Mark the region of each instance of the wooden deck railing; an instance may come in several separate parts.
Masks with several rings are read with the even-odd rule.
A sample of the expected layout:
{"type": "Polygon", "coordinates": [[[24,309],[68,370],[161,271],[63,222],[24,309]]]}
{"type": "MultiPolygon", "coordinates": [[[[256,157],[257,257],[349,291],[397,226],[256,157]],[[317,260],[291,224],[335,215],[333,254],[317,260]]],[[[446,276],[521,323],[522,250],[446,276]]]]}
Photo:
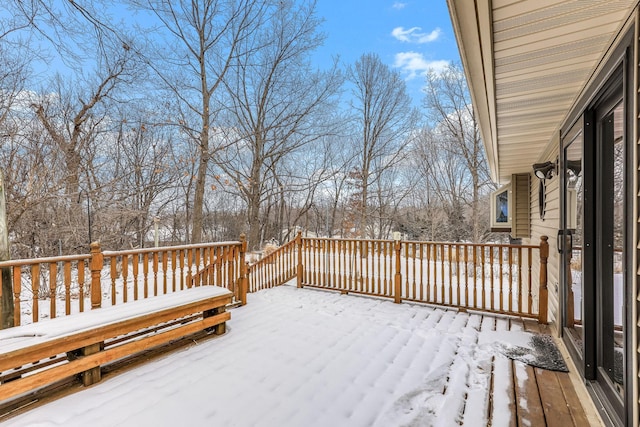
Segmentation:
{"type": "Polygon", "coordinates": [[[298,286],[309,286],[335,290],[345,293],[356,293],[391,298],[396,302],[407,301],[430,303],[447,306],[536,318],[542,323],[547,322],[547,277],[546,264],[548,256],[548,240],[544,235],[539,246],[530,245],[476,244],[463,243],[303,238],[299,234],[296,239],[249,269],[250,292],[280,285],[296,277],[298,286]],[[533,257],[539,257],[540,272],[533,272],[533,257]],[[539,277],[537,289],[533,278],[535,273],[539,277]]]}
{"type": "Polygon", "coordinates": [[[98,243],[92,243],[90,254],[9,261],[0,262],[0,269],[8,267],[12,269],[14,321],[16,326],[26,322],[37,322],[46,318],[52,318],[106,305],[122,304],[131,301],[179,291],[194,286],[215,285],[227,288],[233,292],[235,301],[246,301],[246,285],[242,286],[246,271],[243,260],[247,244],[241,241],[154,248],[123,251],[102,251],[98,243]],[[29,315],[28,319],[22,319],[22,313],[29,315]]]}
{"type": "Polygon", "coordinates": [[[246,304],[246,293],[274,287],[296,278],[297,287],[309,286],[335,290],[345,293],[356,293],[391,298],[396,302],[411,301],[537,318],[542,324],[547,322],[547,271],[548,245],[544,235],[539,246],[429,242],[303,238],[298,234],[296,238],[251,266],[245,262],[246,242],[242,235],[240,241],[122,251],[101,251],[99,244],[91,244],[91,254],[0,262],[0,268],[11,268],[13,277],[14,323],[19,326],[26,320],[32,322],[96,308],[178,291],[192,286],[213,285],[225,287],[233,292],[235,301],[246,304]],[[533,259],[539,256],[539,272],[533,272],[533,259]],[[534,274],[539,275],[538,289],[533,279],[534,274]],[[22,319],[23,312],[30,319],[22,319]]]}
{"type": "Polygon", "coordinates": [[[273,252],[264,257],[255,263],[249,266],[249,292],[254,292],[260,290],[274,287],[283,284],[297,276],[298,256],[298,247],[300,240],[300,234],[295,239],[281,246],[273,252]]]}

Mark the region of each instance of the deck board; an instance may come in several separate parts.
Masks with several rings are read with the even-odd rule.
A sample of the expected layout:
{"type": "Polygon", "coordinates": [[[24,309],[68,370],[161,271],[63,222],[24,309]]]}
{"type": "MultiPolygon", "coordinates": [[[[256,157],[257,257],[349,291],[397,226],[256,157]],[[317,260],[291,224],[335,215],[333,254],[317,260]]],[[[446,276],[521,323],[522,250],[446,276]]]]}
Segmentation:
{"type": "MultiPolygon", "coordinates": [[[[537,426],[579,427],[588,426],[589,422],[568,373],[551,371],[530,366],[520,361],[513,361],[502,355],[497,355],[493,360],[491,384],[492,388],[489,420],[492,425],[527,426],[537,426]],[[506,377],[510,378],[507,394],[499,393],[494,396],[494,388],[496,384],[504,384],[506,377]],[[510,419],[506,422],[503,411],[509,409],[510,419]],[[506,397],[509,402],[502,401],[506,397]]],[[[509,320],[485,315],[481,324],[482,330],[522,330],[535,333],[550,333],[548,326],[539,324],[533,320],[513,318],[509,320]]]]}
{"type": "Polygon", "coordinates": [[[568,406],[560,386],[557,373],[539,368],[534,368],[534,370],[543,407],[548,426],[558,426],[558,427],[575,425],[569,411],[568,406]]]}
{"type": "Polygon", "coordinates": [[[573,419],[574,425],[578,426],[589,425],[589,422],[573,385],[568,375],[560,375],[559,373],[558,377],[567,405],[573,419]]]}
{"type": "Polygon", "coordinates": [[[514,383],[516,402],[516,412],[517,424],[520,426],[542,426],[546,424],[544,412],[541,401],[535,375],[534,368],[520,361],[513,361],[514,383]]]}
{"type": "MultiPolygon", "coordinates": [[[[212,418],[208,402],[222,402],[215,410],[221,425],[257,425],[267,416],[275,420],[271,425],[348,425],[352,426],[427,425],[501,426],[534,427],[552,425],[587,427],[588,421],[568,374],[541,370],[507,358],[488,340],[508,334],[489,331],[548,331],[535,322],[484,313],[443,310],[417,305],[402,306],[375,299],[280,287],[263,294],[255,294],[245,310],[237,314],[232,333],[219,340],[213,340],[157,361],[153,369],[135,372],[123,364],[119,382],[133,388],[158,396],[158,400],[143,400],[130,417],[156,414],[166,408],[166,419],[176,412],[168,409],[177,402],[189,402],[189,416],[203,424],[212,418]],[[191,384],[200,378],[216,378],[215,383],[233,385],[236,394],[230,394],[226,388],[206,387],[207,393],[190,393],[190,386],[183,386],[181,380],[191,378],[191,384]],[[237,396],[259,403],[238,424],[237,396]],[[296,410],[282,403],[294,399],[304,410],[296,410]],[[286,375],[267,375],[264,368],[269,372],[286,372],[286,375]],[[242,359],[238,355],[248,355],[252,358],[242,359]]],[[[82,390],[78,396],[56,399],[50,395],[49,404],[36,408],[41,403],[25,406],[23,416],[33,421],[22,425],[35,425],[37,420],[61,419],[61,424],[89,425],[91,420],[128,410],[130,397],[122,393],[110,394],[107,383],[82,390]],[[87,405],[76,405],[84,398],[103,402],[99,408],[84,409],[87,405]],[[63,410],[73,405],[81,409],[71,414],[63,410]]]]}
{"type": "Polygon", "coordinates": [[[512,363],[505,355],[496,355],[494,359],[493,380],[494,387],[498,384],[508,384],[504,393],[494,393],[495,387],[492,391],[492,397],[493,403],[492,408],[491,425],[497,426],[500,425],[516,427],[516,417],[514,416],[516,412],[513,376],[511,369],[512,363]],[[508,419],[504,419],[506,414],[511,414],[508,419]]]}

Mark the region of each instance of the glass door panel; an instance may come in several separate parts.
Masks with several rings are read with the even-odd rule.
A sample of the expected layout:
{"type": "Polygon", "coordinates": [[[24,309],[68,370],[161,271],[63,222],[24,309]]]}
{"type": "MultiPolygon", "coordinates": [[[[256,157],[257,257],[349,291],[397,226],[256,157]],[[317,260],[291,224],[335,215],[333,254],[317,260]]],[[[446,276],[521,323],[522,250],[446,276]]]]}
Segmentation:
{"type": "Polygon", "coordinates": [[[623,298],[624,290],[624,226],[625,172],[624,163],[625,155],[623,135],[623,110],[621,102],[614,110],[610,118],[613,122],[613,157],[612,161],[613,165],[612,220],[613,218],[612,231],[613,250],[611,256],[612,270],[611,275],[613,312],[612,327],[613,340],[609,343],[612,351],[611,365],[608,369],[608,373],[620,395],[623,395],[624,363],[624,347],[623,324],[624,302],[623,298]]]}
{"type": "Polygon", "coordinates": [[[620,398],[621,403],[624,399],[624,314],[625,226],[625,145],[623,135],[624,112],[622,101],[600,116],[598,126],[599,182],[598,213],[600,218],[597,222],[596,236],[600,242],[597,246],[596,253],[599,266],[596,281],[597,296],[596,309],[598,313],[597,332],[597,358],[598,380],[604,388],[620,398]]]}
{"type": "Polygon", "coordinates": [[[566,307],[565,324],[565,331],[569,336],[579,356],[583,357],[584,336],[583,323],[583,312],[584,308],[583,297],[583,269],[582,271],[584,197],[583,182],[583,134],[582,129],[583,121],[579,120],[565,137],[565,150],[564,154],[565,186],[564,230],[562,234],[565,240],[563,253],[564,271],[564,287],[566,307]]]}

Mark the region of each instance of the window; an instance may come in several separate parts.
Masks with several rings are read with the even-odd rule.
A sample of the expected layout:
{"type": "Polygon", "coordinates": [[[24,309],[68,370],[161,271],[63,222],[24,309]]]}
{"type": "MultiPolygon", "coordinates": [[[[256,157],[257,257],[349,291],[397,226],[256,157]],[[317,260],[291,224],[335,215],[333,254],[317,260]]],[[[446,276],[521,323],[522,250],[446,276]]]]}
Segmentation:
{"type": "Polygon", "coordinates": [[[512,221],[512,197],[511,184],[508,184],[491,193],[491,227],[492,231],[511,231],[512,221]]]}

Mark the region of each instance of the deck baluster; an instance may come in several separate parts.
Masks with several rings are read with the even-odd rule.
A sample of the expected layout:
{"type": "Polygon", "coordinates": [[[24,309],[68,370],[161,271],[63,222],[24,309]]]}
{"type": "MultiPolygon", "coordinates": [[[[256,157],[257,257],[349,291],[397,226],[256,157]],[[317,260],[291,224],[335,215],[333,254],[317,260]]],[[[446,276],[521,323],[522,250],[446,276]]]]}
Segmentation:
{"type": "Polygon", "coordinates": [[[57,263],[52,261],[49,265],[49,287],[50,309],[50,318],[55,318],[57,314],[57,310],[56,306],[57,296],[56,282],[57,278],[57,263]]]}
{"type": "Polygon", "coordinates": [[[110,269],[111,291],[111,303],[112,305],[116,305],[116,279],[118,275],[117,272],[117,260],[115,256],[111,256],[109,262],[110,260],[110,269]]]}
{"type": "MultiPolygon", "coordinates": [[[[128,254],[127,256],[126,254],[122,256],[122,267],[123,287],[123,301],[125,304],[128,300],[128,254]]],[[[79,267],[80,267],[80,263],[83,268],[83,262],[82,264],[79,261],[79,267]]],[[[79,269],[79,275],[80,273],[80,268],[79,269]]],[[[81,296],[81,300],[82,302],[82,298],[81,296]]]]}
{"type": "Polygon", "coordinates": [[[503,275],[504,277],[503,267],[504,257],[503,252],[503,248],[504,247],[500,246],[496,249],[498,250],[499,264],[499,274],[500,278],[499,281],[500,285],[499,292],[499,309],[501,313],[504,308],[503,302],[504,298],[504,294],[503,275]]]}
{"type": "MultiPolygon", "coordinates": [[[[13,288],[14,298],[13,302],[14,308],[13,307],[14,322],[14,326],[21,326],[21,311],[20,307],[21,287],[21,277],[19,268],[17,274],[14,268],[13,284],[13,288]]],[[[32,282],[36,281],[32,275],[32,282]]],[[[37,307],[37,300],[35,306],[33,307],[37,307]]],[[[37,282],[39,283],[39,276],[37,282]]]]}
{"type": "Polygon", "coordinates": [[[490,282],[490,306],[491,310],[494,310],[495,304],[495,293],[494,270],[494,248],[490,246],[489,250],[490,282]]]}
{"type": "Polygon", "coordinates": [[[517,278],[518,282],[517,291],[517,295],[518,313],[522,313],[522,248],[519,247],[517,250],[517,260],[518,264],[517,269],[517,278]]]}
{"type": "Polygon", "coordinates": [[[508,262],[509,272],[508,276],[509,288],[508,296],[509,300],[508,308],[509,312],[513,312],[513,270],[512,272],[513,266],[513,252],[512,247],[508,247],[508,262]]]}
{"type": "Polygon", "coordinates": [[[446,304],[445,280],[445,256],[446,258],[445,251],[445,244],[441,244],[439,245],[441,249],[440,254],[441,254],[439,262],[440,262],[441,278],[440,276],[441,284],[441,294],[442,304],[446,304]]]}
{"type": "Polygon", "coordinates": [[[452,267],[453,261],[452,248],[452,244],[449,244],[447,248],[448,264],[448,276],[449,274],[448,283],[448,298],[449,296],[448,303],[449,305],[453,305],[453,271],[452,267]]]}
{"type": "Polygon", "coordinates": [[[430,278],[431,272],[431,244],[427,242],[426,247],[426,274],[427,278],[426,285],[426,298],[427,302],[431,302],[431,282],[430,278]]]}
{"type": "MultiPolygon", "coordinates": [[[[84,301],[85,279],[85,265],[84,260],[80,260],[77,265],[78,271],[78,275],[79,301],[79,311],[84,313],[84,301]]],[[[126,295],[126,286],[125,288],[125,297],[126,295]]],[[[126,298],[125,301],[126,303],[126,298]]]]}
{"type": "Polygon", "coordinates": [[[136,252],[132,256],[132,264],[133,280],[134,300],[138,300],[139,298],[138,280],[139,270],[139,256],[136,252]]]}
{"type": "Polygon", "coordinates": [[[404,293],[405,298],[412,298],[410,292],[409,265],[410,255],[409,251],[410,247],[410,243],[404,242],[402,244],[404,248],[404,254],[405,273],[404,277],[405,285],[405,295],[404,293]]]}
{"type": "MultiPolygon", "coordinates": [[[[168,265],[168,251],[164,250],[162,253],[162,259],[163,281],[163,294],[167,294],[168,292],[168,279],[167,275],[168,265]]],[[[123,273],[124,271],[124,264],[123,266],[123,273]]],[[[124,258],[123,256],[123,260],[124,262],[124,258]]]]}
{"type": "MultiPolygon", "coordinates": [[[[34,323],[39,320],[39,309],[40,287],[40,264],[33,264],[31,267],[31,271],[32,301],[32,318],[34,323]]],[[[17,265],[14,269],[14,284],[16,281],[16,276],[20,284],[20,280],[21,268],[17,265]]]]}
{"type": "Polygon", "coordinates": [[[486,289],[485,284],[486,280],[485,267],[485,246],[481,244],[480,248],[481,252],[481,290],[482,288],[481,297],[482,299],[481,308],[484,309],[486,308],[486,295],[485,291],[486,289]]]}
{"type": "Polygon", "coordinates": [[[153,276],[154,296],[158,296],[158,277],[159,255],[157,251],[154,251],[152,255],[152,266],[153,276]]]}
{"type": "Polygon", "coordinates": [[[143,281],[143,299],[147,299],[149,295],[149,282],[148,278],[149,272],[149,257],[148,253],[144,253],[142,259],[143,281]]]}
{"type": "Polygon", "coordinates": [[[172,281],[172,292],[176,292],[177,288],[176,273],[176,271],[178,267],[177,260],[177,254],[180,250],[172,250],[171,253],[171,259],[172,281]]]}
{"type": "Polygon", "coordinates": [[[456,296],[457,300],[456,303],[458,306],[462,306],[461,302],[460,275],[459,263],[460,257],[460,247],[457,243],[455,246],[455,266],[454,270],[456,277],[456,296]]]}
{"type": "Polygon", "coordinates": [[[528,309],[527,313],[532,315],[533,311],[533,307],[532,288],[532,250],[527,248],[528,263],[527,267],[528,271],[528,309]]]}
{"type": "Polygon", "coordinates": [[[64,276],[65,298],[65,314],[67,315],[71,314],[71,261],[64,261],[64,276]]]}
{"type": "Polygon", "coordinates": [[[413,252],[411,257],[412,263],[412,294],[411,298],[413,299],[417,299],[418,297],[416,278],[416,242],[412,243],[411,244],[413,252]]]}
{"type": "Polygon", "coordinates": [[[186,266],[187,270],[186,283],[187,287],[190,288],[193,286],[193,278],[192,274],[193,260],[193,249],[189,247],[186,251],[186,266]]]}

